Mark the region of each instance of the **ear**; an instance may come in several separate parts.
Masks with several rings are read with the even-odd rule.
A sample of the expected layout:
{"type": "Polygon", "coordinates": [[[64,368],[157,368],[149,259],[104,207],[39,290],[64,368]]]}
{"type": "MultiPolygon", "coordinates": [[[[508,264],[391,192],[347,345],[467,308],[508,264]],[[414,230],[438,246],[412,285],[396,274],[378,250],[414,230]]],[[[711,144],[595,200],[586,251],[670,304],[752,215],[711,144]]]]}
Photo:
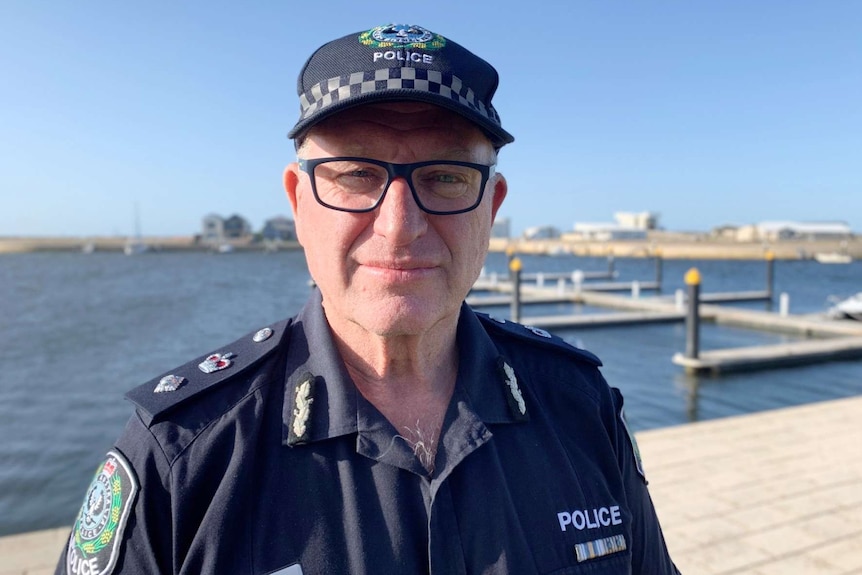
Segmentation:
{"type": "Polygon", "coordinates": [[[506,178],[501,174],[498,173],[494,175],[492,206],[492,222],[495,218],[497,213],[507,194],[507,190],[508,188],[506,178]]]}
{"type": "Polygon", "coordinates": [[[283,176],[283,183],[286,193],[291,204],[295,220],[298,216],[297,207],[298,209],[297,194],[297,190],[299,182],[299,165],[295,162],[290,164],[285,168],[283,176]]]}

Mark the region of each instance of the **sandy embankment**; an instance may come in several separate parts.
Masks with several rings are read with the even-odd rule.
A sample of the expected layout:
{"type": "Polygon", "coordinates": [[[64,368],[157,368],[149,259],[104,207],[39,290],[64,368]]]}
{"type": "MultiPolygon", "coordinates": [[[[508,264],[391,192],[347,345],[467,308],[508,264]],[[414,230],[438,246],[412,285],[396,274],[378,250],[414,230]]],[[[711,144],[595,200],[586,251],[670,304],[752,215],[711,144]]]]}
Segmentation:
{"type": "MultiPolygon", "coordinates": [[[[819,252],[841,252],[849,254],[855,260],[862,260],[862,235],[846,240],[785,240],[769,242],[740,242],[692,234],[674,234],[653,237],[643,240],[598,242],[563,240],[533,240],[493,238],[490,243],[490,251],[505,252],[511,249],[518,253],[551,255],[570,254],[579,256],[652,257],[659,255],[667,259],[764,259],[769,252],[777,259],[809,259],[819,252]]],[[[122,251],[127,242],[126,237],[0,237],[0,253],[57,252],[81,252],[88,246],[98,252],[122,251]]],[[[176,236],[172,237],[144,237],[143,242],[155,251],[212,251],[214,246],[195,242],[194,236],[176,236]]],[[[230,243],[235,250],[264,250],[267,246],[245,240],[230,243]]],[[[279,249],[300,248],[294,241],[278,245],[279,249]]]]}
{"type": "Polygon", "coordinates": [[[491,239],[491,250],[504,252],[510,250],[521,253],[555,255],[568,253],[579,256],[652,257],[658,255],[667,259],[733,259],[756,260],[764,259],[769,254],[776,259],[787,260],[810,259],[817,253],[832,252],[846,253],[856,260],[862,259],[862,237],[855,237],[848,240],[784,240],[768,242],[740,242],[697,235],[679,235],[669,238],[649,238],[645,240],[596,242],[565,240],[519,240],[491,239]]]}
{"type": "MultiPolygon", "coordinates": [[[[86,251],[105,252],[122,252],[129,240],[124,237],[0,237],[0,253],[63,252],[82,252],[86,251]]],[[[194,236],[172,236],[168,237],[144,237],[140,241],[153,251],[213,251],[216,246],[196,242],[194,236]]],[[[268,246],[262,243],[253,243],[247,240],[230,241],[230,246],[237,250],[263,250],[267,247],[273,247],[272,243],[268,246]]],[[[298,247],[295,242],[283,242],[276,247],[280,249],[289,249],[298,247]]]]}

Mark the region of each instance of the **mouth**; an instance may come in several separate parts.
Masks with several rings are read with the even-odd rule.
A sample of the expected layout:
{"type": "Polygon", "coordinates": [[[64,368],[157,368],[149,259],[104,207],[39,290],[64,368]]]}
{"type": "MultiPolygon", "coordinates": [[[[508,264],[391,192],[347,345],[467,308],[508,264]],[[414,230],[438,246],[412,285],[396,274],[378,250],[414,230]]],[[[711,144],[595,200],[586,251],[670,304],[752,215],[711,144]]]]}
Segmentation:
{"type": "Polygon", "coordinates": [[[385,281],[397,283],[422,280],[431,275],[437,270],[439,266],[433,262],[413,260],[407,261],[377,260],[364,262],[361,265],[366,271],[385,281]]]}

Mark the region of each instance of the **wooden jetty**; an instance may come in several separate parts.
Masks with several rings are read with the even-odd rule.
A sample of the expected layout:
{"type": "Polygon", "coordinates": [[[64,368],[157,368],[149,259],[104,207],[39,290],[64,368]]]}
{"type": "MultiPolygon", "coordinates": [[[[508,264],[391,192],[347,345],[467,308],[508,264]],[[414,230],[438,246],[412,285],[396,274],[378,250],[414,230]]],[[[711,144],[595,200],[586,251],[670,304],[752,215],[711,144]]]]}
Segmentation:
{"type": "Polygon", "coordinates": [[[862,357],[862,336],[826,339],[808,340],[780,344],[721,349],[701,352],[694,358],[687,357],[681,353],[675,354],[672,359],[674,363],[683,367],[690,373],[705,373],[716,374],[727,372],[787,366],[845,359],[856,359],[862,357]]]}
{"type": "Polygon", "coordinates": [[[576,270],[573,272],[544,272],[522,273],[522,280],[535,282],[541,284],[547,281],[554,281],[565,280],[575,282],[577,277],[583,280],[608,279],[613,279],[618,277],[618,272],[612,270],[606,271],[588,271],[576,270]]]}
{"type": "Polygon", "coordinates": [[[609,313],[563,315],[547,316],[531,316],[521,318],[521,322],[529,326],[546,329],[574,327],[583,328],[616,326],[651,323],[664,323],[681,322],[685,320],[685,313],[681,312],[615,312],[609,313]]]}
{"type": "MultiPolygon", "coordinates": [[[[769,368],[862,357],[862,322],[833,320],[819,315],[794,315],[719,305],[737,302],[772,301],[772,290],[697,294],[697,321],[709,321],[717,324],[799,335],[812,339],[788,343],[705,351],[695,350],[692,355],[676,353],[671,360],[691,374],[717,374],[725,372],[769,368]]],[[[660,289],[658,282],[587,282],[571,284],[566,280],[573,274],[559,274],[556,287],[545,287],[541,284],[520,284],[520,305],[572,303],[624,310],[610,313],[518,317],[521,323],[544,329],[609,327],[687,321],[688,294],[678,292],[675,296],[640,297],[641,290],[660,289]],[[609,292],[630,292],[630,296],[609,292]]],[[[497,292],[496,295],[472,295],[466,301],[476,308],[511,305],[515,283],[505,279],[483,277],[477,281],[475,289],[497,292]]]]}

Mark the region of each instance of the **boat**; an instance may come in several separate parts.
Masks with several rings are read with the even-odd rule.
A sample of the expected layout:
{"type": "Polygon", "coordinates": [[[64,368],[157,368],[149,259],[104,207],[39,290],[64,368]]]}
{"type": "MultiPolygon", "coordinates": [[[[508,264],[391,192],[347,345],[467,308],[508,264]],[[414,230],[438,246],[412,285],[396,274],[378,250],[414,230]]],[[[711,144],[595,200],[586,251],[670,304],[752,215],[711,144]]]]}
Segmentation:
{"type": "Polygon", "coordinates": [[[124,245],[124,253],[127,255],[137,255],[145,253],[149,251],[149,247],[144,243],[140,241],[130,240],[124,245]]]}
{"type": "Polygon", "coordinates": [[[853,319],[858,321],[862,321],[862,292],[859,292],[854,295],[842,300],[838,301],[827,311],[827,316],[833,319],[853,319]]]}
{"type": "Polygon", "coordinates": [[[129,237],[126,242],[124,248],[125,255],[137,255],[145,253],[149,251],[149,246],[145,243],[143,241],[140,229],[140,220],[137,203],[135,204],[134,213],[134,221],[135,233],[133,237],[129,237]]]}
{"type": "Polygon", "coordinates": [[[850,264],[854,259],[849,254],[838,252],[819,252],[814,254],[814,258],[817,262],[827,264],[850,264]]]}

